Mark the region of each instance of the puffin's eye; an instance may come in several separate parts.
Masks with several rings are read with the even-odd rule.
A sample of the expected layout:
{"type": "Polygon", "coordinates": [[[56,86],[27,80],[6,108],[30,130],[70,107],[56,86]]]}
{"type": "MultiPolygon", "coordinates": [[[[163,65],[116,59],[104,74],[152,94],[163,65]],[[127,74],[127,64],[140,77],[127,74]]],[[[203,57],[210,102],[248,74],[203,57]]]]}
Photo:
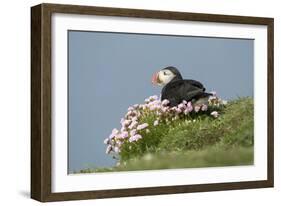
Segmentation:
{"type": "Polygon", "coordinates": [[[164,75],[166,75],[167,74],[164,70],[164,75]]]}

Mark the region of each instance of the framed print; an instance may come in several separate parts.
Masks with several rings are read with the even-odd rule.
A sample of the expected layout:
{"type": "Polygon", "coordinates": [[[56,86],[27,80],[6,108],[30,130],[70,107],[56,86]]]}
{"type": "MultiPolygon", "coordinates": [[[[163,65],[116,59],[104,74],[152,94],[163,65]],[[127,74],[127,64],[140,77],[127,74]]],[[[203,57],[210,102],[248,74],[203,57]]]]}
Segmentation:
{"type": "Polygon", "coordinates": [[[273,187],[274,172],[273,157],[274,152],[273,133],[273,18],[268,18],[129,9],[51,4],[41,4],[31,8],[31,197],[41,202],[115,197],[243,189],[273,187]]]}

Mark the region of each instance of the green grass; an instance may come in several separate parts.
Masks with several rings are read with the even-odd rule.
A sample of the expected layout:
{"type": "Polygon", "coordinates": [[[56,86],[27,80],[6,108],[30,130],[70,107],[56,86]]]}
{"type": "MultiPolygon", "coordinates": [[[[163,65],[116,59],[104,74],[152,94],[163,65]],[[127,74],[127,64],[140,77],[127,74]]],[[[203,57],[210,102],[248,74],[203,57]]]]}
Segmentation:
{"type": "Polygon", "coordinates": [[[90,169],[81,170],[80,173],[102,172],[125,171],[150,170],[165,169],[188,168],[213,167],[224,166],[228,166],[249,165],[253,164],[253,147],[237,147],[228,149],[222,148],[219,146],[214,146],[200,150],[192,150],[181,152],[175,152],[151,154],[149,152],[140,158],[134,158],[122,163],[118,166],[110,168],[104,168],[90,169]]]}
{"type": "MultiPolygon", "coordinates": [[[[151,127],[149,133],[142,133],[144,138],[137,142],[133,143],[125,143],[122,148],[120,155],[119,153],[120,163],[118,166],[110,168],[90,168],[79,171],[83,173],[90,172],[125,171],[132,170],[162,169],[204,167],[225,166],[246,165],[253,164],[253,147],[254,143],[253,132],[253,98],[239,98],[239,99],[229,102],[226,107],[219,111],[220,115],[217,119],[205,113],[190,116],[171,122],[159,124],[157,127],[151,127]]],[[[143,117],[142,121],[152,125],[155,117],[149,114],[143,117]]]]}

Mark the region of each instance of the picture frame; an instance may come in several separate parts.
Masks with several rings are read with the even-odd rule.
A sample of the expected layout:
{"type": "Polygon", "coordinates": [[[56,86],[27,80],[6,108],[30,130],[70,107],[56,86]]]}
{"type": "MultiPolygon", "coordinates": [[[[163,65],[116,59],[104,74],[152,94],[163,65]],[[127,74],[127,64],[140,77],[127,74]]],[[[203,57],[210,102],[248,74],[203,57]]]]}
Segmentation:
{"type": "MultiPolygon", "coordinates": [[[[273,187],[274,183],[274,78],[273,66],[274,56],[274,21],[272,18],[239,16],[193,13],[167,11],[145,10],[86,6],[53,4],[40,4],[31,8],[31,198],[43,202],[102,198],[119,197],[183,193],[228,190],[273,187]],[[147,22],[154,20],[168,20],[170,25],[177,21],[184,22],[190,22],[195,25],[201,23],[212,23],[232,26],[241,25],[244,27],[250,26],[260,26],[265,28],[267,38],[262,40],[266,42],[265,53],[268,55],[265,57],[267,86],[265,99],[267,104],[266,111],[267,119],[263,120],[266,127],[266,137],[263,137],[267,143],[266,150],[265,166],[266,177],[263,179],[219,182],[215,183],[172,184],[168,183],[165,185],[136,187],[133,185],[127,188],[123,186],[119,188],[118,186],[108,189],[80,190],[76,189],[72,190],[59,192],[53,190],[54,181],[59,179],[53,175],[55,166],[54,156],[62,154],[54,151],[53,147],[55,142],[52,138],[54,121],[55,119],[53,111],[53,94],[57,85],[54,84],[54,75],[53,61],[57,59],[52,50],[55,42],[53,38],[55,28],[53,18],[56,14],[83,16],[83,18],[91,18],[89,16],[125,18],[130,21],[136,21],[136,19],[143,19],[147,22]]],[[[68,171],[62,171],[66,176],[68,171]]]]}

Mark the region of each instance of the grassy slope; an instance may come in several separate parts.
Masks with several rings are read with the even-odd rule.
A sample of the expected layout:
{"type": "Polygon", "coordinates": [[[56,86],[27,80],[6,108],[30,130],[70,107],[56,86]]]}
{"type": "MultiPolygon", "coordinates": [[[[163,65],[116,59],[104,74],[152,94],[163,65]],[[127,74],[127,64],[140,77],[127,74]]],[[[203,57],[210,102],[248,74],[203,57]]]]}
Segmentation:
{"type": "MultiPolygon", "coordinates": [[[[231,102],[220,112],[219,118],[215,119],[208,115],[198,115],[184,119],[180,119],[168,124],[163,124],[151,129],[151,131],[140,141],[134,144],[125,145],[120,155],[121,159],[121,165],[111,168],[86,169],[79,172],[94,172],[117,171],[134,170],[179,168],[202,167],[240,165],[248,165],[253,163],[253,100],[250,98],[242,98],[231,102]]],[[[155,117],[148,116],[143,120],[151,124],[155,117]]]]}

